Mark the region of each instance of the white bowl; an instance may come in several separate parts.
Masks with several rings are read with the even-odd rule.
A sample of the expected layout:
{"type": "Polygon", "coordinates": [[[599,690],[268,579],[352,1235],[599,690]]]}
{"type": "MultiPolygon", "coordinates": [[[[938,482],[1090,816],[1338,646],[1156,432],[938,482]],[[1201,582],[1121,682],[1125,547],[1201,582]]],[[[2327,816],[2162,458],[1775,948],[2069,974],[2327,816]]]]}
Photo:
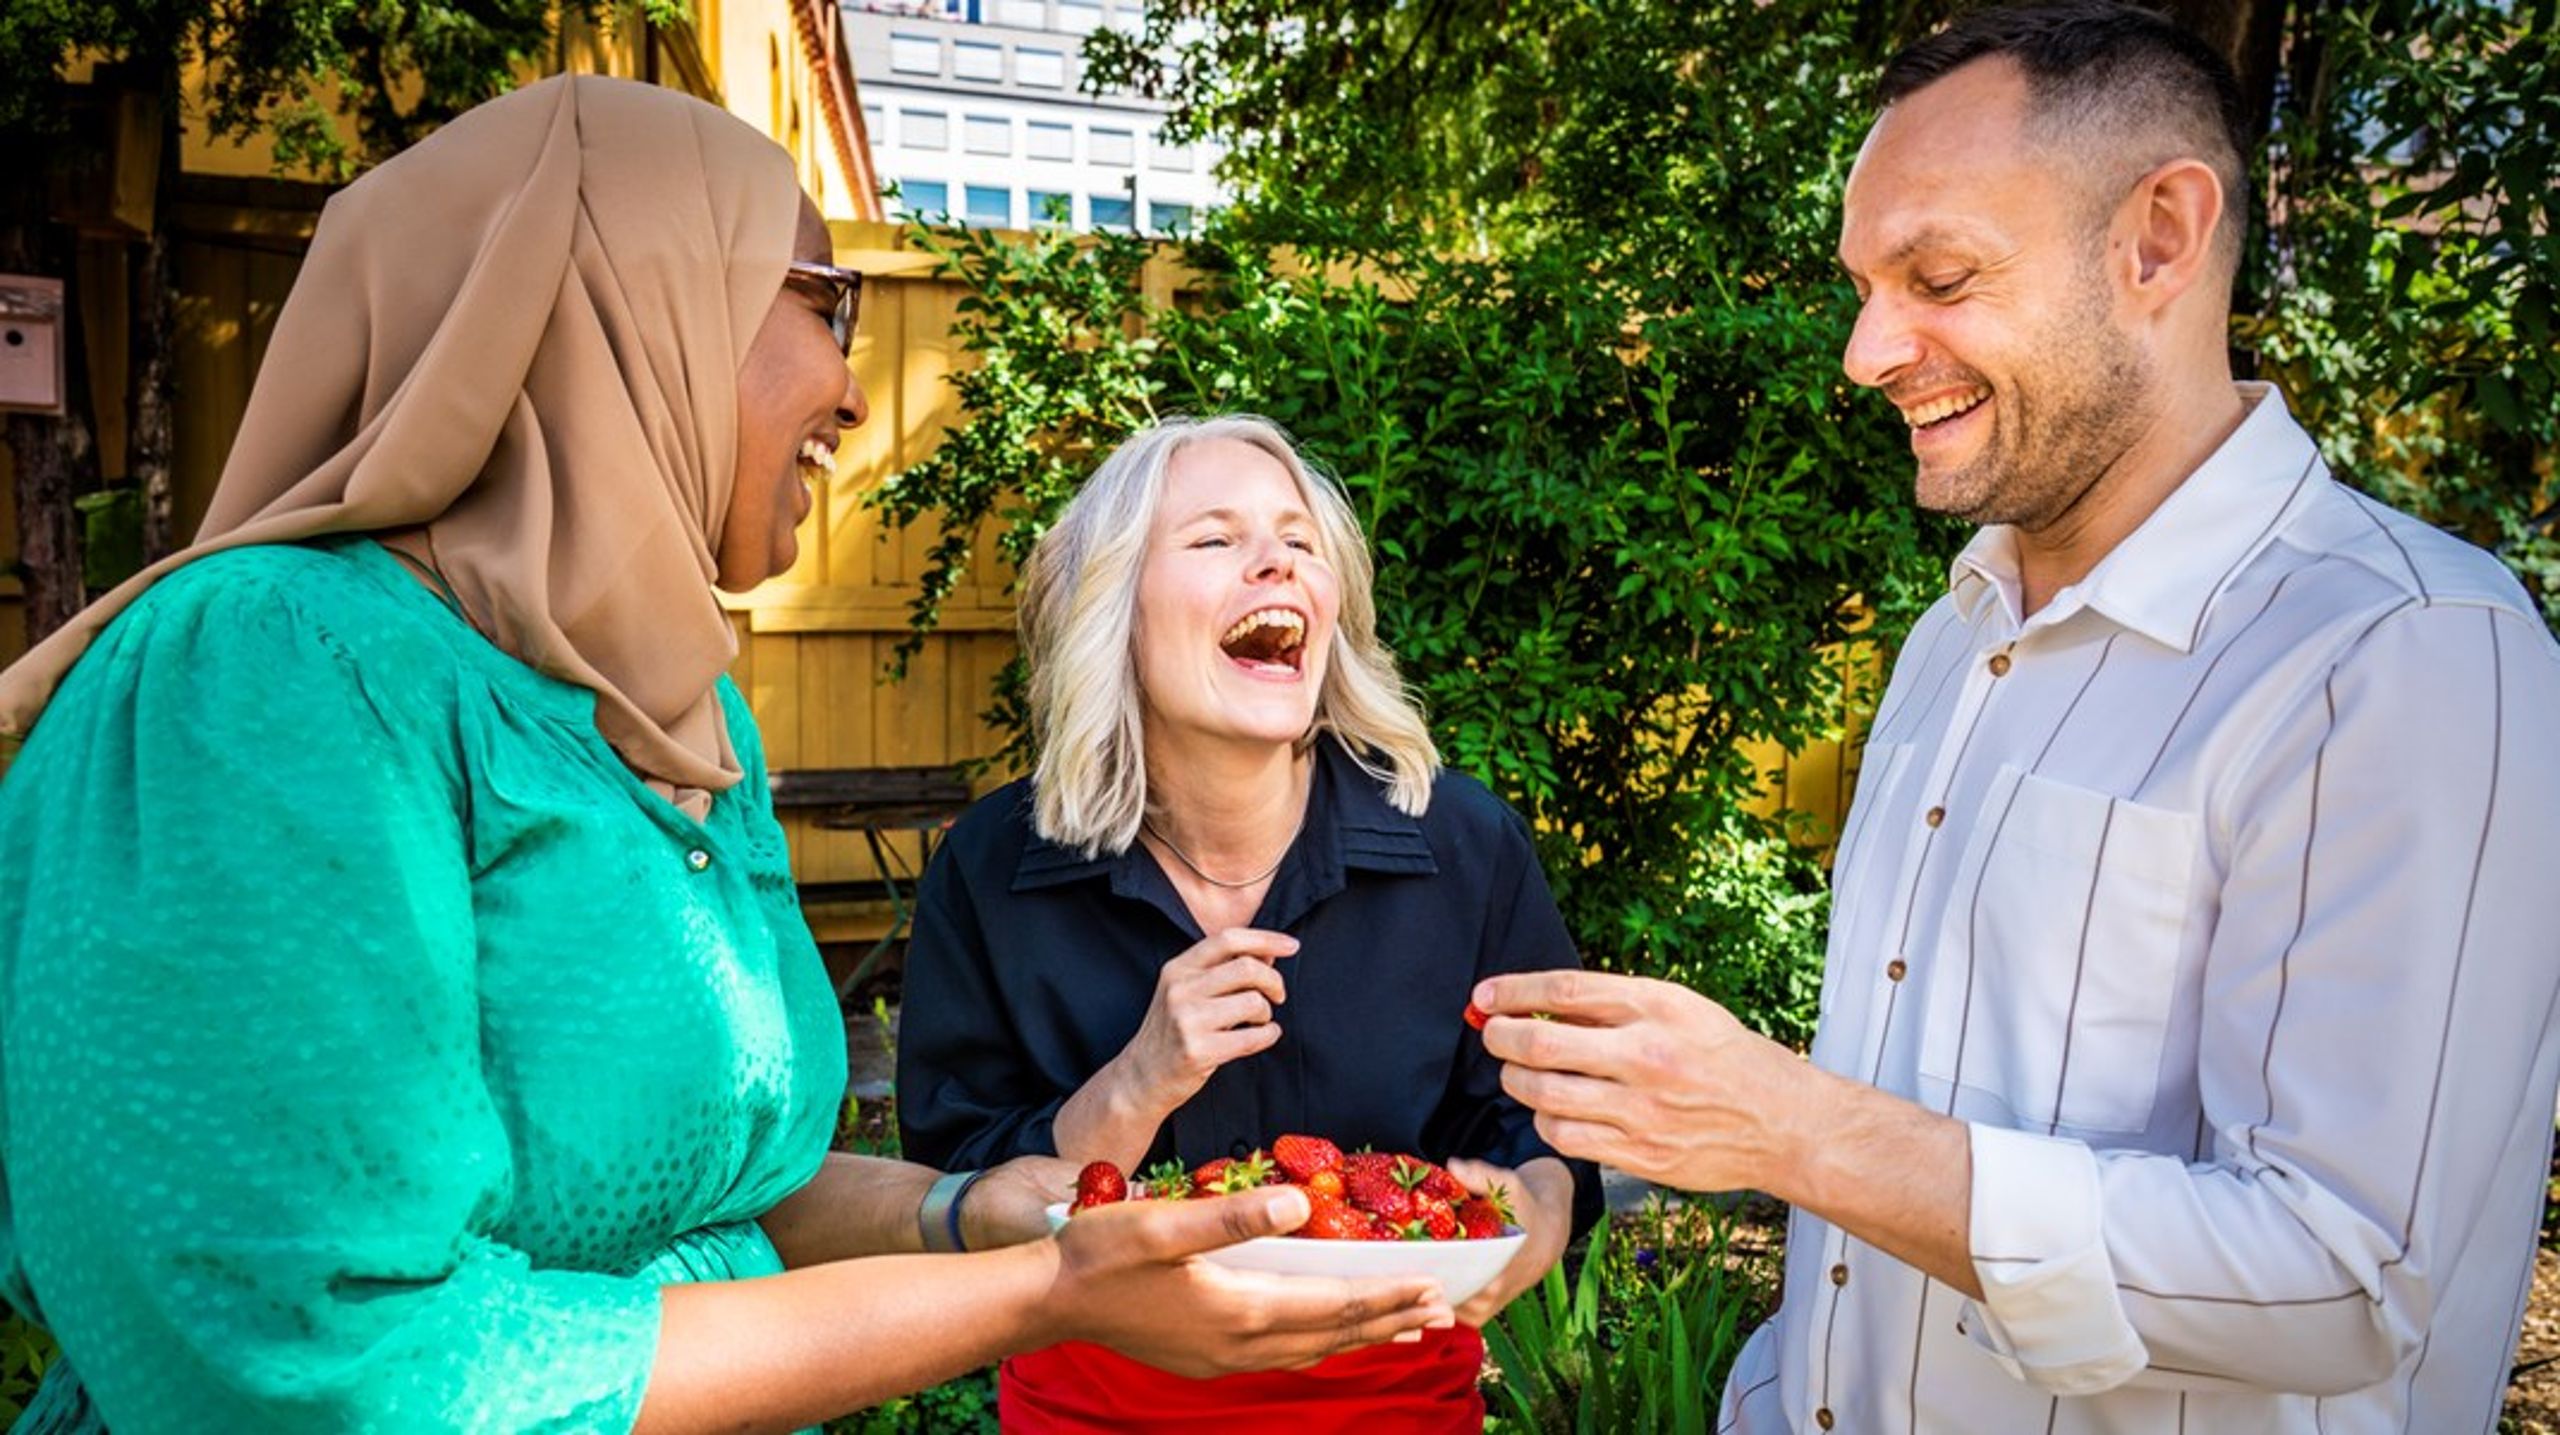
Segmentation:
{"type": "MultiPolygon", "coordinates": [[[[1449,1305],[1461,1304],[1488,1283],[1512,1260],[1526,1239],[1524,1232],[1512,1225],[1500,1237],[1441,1241],[1370,1241],[1281,1237],[1258,1238],[1210,1251],[1205,1258],[1230,1268],[1289,1275],[1365,1278],[1422,1275],[1436,1279],[1449,1305]]],[[[1063,1227],[1069,1219],[1067,1203],[1054,1203],[1046,1208],[1052,1231],[1063,1227]]]]}

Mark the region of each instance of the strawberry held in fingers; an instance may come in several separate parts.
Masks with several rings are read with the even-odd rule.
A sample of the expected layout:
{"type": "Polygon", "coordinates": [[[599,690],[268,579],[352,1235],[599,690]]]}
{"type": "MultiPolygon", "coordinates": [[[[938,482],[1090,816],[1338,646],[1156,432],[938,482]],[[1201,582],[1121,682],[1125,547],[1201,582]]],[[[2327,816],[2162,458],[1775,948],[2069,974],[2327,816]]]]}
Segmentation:
{"type": "Polygon", "coordinates": [[[1078,1174],[1071,1210],[1078,1211],[1123,1201],[1127,1196],[1127,1184],[1123,1173],[1109,1161],[1097,1161],[1087,1164],[1078,1174]]]}

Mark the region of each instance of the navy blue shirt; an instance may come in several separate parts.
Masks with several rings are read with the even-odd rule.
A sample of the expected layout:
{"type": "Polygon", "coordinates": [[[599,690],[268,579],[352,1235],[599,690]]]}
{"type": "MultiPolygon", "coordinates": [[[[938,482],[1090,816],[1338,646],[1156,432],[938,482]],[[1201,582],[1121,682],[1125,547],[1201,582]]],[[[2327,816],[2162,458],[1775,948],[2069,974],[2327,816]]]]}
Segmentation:
{"type": "MultiPolygon", "coordinates": [[[[1261,1146],[1290,1131],[1438,1160],[1464,1155],[1512,1167],[1554,1152],[1535,1132],[1530,1112],[1499,1089],[1499,1067],[1462,1015],[1475,981],[1491,974],[1579,965],[1522,819],[1473,779],[1443,772],[1421,819],[1394,809],[1380,784],[1330,738],[1319,743],[1304,825],[1274,876],[1252,926],[1298,936],[1301,949],[1278,964],[1288,995],[1274,1016],[1284,1033],[1270,1049],[1227,1063],[1161,1127],[1147,1162],[1171,1156],[1191,1165],[1261,1146]]],[[[1054,1118],[1065,1101],[1133,1039],[1152,1000],[1159,968],[1203,937],[1168,876],[1142,844],[1088,859],[1033,832],[1030,783],[1021,780],[977,802],[955,825],[923,879],[905,970],[896,1077],[902,1139],[909,1158],[948,1168],[984,1167],[1023,1154],[1055,1154],[1054,1118]]],[[[1596,1167],[1574,1161],[1576,1230],[1586,1229],[1600,1208],[1596,1167]]]]}

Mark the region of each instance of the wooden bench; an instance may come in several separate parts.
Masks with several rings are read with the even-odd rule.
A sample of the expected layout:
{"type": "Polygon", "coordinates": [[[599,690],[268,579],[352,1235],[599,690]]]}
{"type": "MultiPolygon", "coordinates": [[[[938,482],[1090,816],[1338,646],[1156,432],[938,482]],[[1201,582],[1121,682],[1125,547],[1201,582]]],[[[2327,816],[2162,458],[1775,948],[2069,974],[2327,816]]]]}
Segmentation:
{"type": "Polygon", "coordinates": [[[878,874],[870,879],[799,882],[798,893],[803,910],[856,903],[889,904],[890,925],[838,985],[839,995],[850,994],[907,934],[912,921],[914,889],[941,836],[973,799],[968,780],[958,767],[945,765],[785,770],[769,774],[772,803],[777,812],[802,812],[816,828],[861,832],[878,874]],[[902,832],[918,834],[922,846],[918,861],[911,869],[889,836],[902,832]]]}

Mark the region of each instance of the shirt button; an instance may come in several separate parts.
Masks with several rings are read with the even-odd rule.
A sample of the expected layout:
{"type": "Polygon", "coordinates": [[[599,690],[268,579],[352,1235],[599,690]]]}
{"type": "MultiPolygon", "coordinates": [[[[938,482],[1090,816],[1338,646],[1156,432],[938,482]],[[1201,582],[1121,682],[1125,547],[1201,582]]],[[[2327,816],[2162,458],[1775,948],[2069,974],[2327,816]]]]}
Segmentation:
{"type": "Polygon", "coordinates": [[[1835,1287],[1845,1287],[1849,1278],[1849,1272],[1844,1262],[1833,1266],[1830,1270],[1830,1278],[1835,1287]]]}
{"type": "Polygon", "coordinates": [[[1989,660],[1989,671],[1995,678],[2005,676],[2011,669],[2011,659],[2007,653],[1998,653],[1989,660]]]}
{"type": "Polygon", "coordinates": [[[1886,969],[1886,973],[1889,979],[1896,982],[1902,981],[1907,973],[1907,968],[1905,962],[1898,958],[1890,961],[1886,969]]]}
{"type": "Polygon", "coordinates": [[[1834,1422],[1834,1415],[1827,1407],[1817,1408],[1814,1419],[1820,1428],[1827,1431],[1833,1428],[1834,1422]]]}
{"type": "Polygon", "coordinates": [[[1947,812],[1943,806],[1932,806],[1924,815],[1924,822],[1930,828],[1935,829],[1942,825],[1947,812]]]}
{"type": "Polygon", "coordinates": [[[685,862],[690,870],[697,873],[707,870],[712,862],[711,855],[705,850],[696,848],[686,853],[685,862]]]}

